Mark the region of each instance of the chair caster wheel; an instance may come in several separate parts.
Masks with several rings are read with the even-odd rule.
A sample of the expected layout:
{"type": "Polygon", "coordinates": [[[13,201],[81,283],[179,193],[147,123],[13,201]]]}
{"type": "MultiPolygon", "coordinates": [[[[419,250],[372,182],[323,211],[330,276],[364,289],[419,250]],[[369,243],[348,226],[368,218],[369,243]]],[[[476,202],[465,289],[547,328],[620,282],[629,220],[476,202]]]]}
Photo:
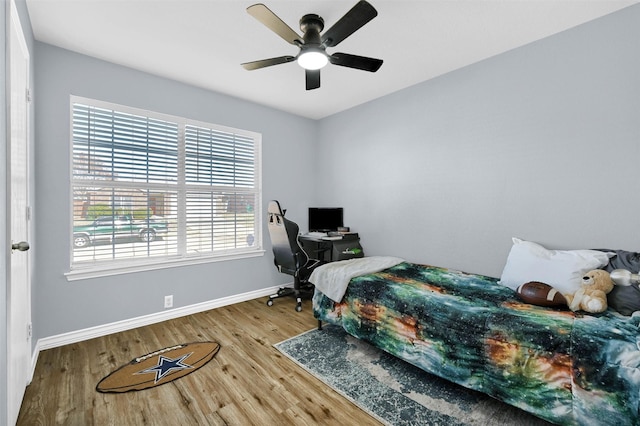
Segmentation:
{"type": "Polygon", "coordinates": [[[274,302],[273,303],[273,299],[268,299],[266,303],[268,307],[269,306],[272,306],[274,302]]]}
{"type": "Polygon", "coordinates": [[[295,309],[297,312],[301,312],[302,311],[302,307],[301,304],[297,304],[295,308],[295,309]]]}

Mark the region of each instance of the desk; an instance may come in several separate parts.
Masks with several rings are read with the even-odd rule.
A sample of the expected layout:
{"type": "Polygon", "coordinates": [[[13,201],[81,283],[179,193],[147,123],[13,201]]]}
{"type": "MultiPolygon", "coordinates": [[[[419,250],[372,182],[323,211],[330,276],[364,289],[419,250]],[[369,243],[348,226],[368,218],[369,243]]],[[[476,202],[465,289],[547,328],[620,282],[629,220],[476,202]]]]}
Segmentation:
{"type": "Polygon", "coordinates": [[[298,238],[303,248],[310,258],[328,262],[364,257],[364,253],[360,244],[360,240],[357,233],[345,234],[342,239],[325,239],[308,235],[300,234],[298,238]]]}

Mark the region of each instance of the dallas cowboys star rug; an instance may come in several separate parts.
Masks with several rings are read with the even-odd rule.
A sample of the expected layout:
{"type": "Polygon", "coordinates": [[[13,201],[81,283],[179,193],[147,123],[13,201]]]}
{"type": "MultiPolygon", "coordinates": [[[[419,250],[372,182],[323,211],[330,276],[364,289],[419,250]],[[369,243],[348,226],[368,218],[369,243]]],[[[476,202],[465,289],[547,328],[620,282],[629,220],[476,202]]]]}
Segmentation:
{"type": "Polygon", "coordinates": [[[164,384],[185,376],[197,370],[206,364],[216,355],[220,348],[219,344],[215,342],[196,342],[183,344],[165,348],[134,359],[103,378],[96,386],[97,392],[110,393],[119,393],[146,389],[164,384]]]}

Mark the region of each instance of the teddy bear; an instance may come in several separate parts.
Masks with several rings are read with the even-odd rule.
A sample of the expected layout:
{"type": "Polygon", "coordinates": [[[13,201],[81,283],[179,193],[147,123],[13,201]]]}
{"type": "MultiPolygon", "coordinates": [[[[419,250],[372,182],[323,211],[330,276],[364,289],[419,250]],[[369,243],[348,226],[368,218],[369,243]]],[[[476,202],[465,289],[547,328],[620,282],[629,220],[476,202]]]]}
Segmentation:
{"type": "Polygon", "coordinates": [[[606,271],[598,269],[589,271],[583,276],[581,286],[573,295],[569,294],[565,294],[569,308],[573,311],[582,310],[591,313],[597,313],[604,312],[607,308],[607,294],[614,288],[614,283],[611,279],[610,274],[606,271]]]}

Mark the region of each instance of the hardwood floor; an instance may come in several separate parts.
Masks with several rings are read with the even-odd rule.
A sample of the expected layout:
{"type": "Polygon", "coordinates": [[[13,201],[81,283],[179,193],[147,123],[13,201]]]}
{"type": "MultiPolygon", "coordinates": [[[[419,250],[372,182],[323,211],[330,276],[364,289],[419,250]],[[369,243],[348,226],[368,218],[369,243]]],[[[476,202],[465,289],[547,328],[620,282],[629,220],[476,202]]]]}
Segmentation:
{"type": "Polygon", "coordinates": [[[40,352],[33,380],[26,391],[18,421],[18,425],[225,425],[381,425],[376,420],[279,353],[272,345],[318,326],[312,314],[310,301],[304,301],[302,313],[295,312],[293,299],[276,300],[272,307],[265,306],[266,297],[168,321],[40,352]],[[217,341],[221,346],[219,353],[206,365],[192,374],[156,388],[121,394],[102,394],[94,390],[100,379],[137,356],[177,344],[203,340],[217,341]]]}

